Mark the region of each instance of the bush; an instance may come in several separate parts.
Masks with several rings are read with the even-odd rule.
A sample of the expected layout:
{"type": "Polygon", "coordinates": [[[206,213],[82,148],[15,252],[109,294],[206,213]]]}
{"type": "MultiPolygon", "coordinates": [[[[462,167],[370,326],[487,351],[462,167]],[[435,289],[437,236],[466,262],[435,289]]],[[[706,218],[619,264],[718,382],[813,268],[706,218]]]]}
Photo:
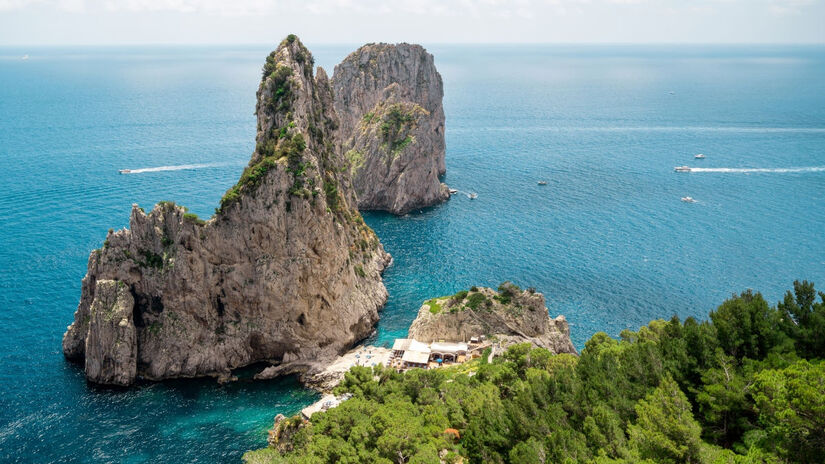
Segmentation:
{"type": "Polygon", "coordinates": [[[480,293],[472,293],[468,299],[467,306],[473,310],[475,310],[483,303],[489,301],[484,294],[480,293]]]}
{"type": "Polygon", "coordinates": [[[355,265],[354,268],[356,275],[363,278],[366,277],[366,274],[362,266],[360,265],[355,265]]]}
{"type": "Polygon", "coordinates": [[[302,134],[298,133],[289,138],[283,138],[272,147],[273,140],[266,141],[263,146],[268,154],[271,150],[271,156],[265,156],[256,164],[244,170],[237,184],[228,190],[221,199],[220,207],[215,214],[220,214],[227,207],[238,200],[243,192],[251,193],[259,185],[270,170],[276,168],[280,159],[285,157],[293,167],[289,170],[294,174],[295,180],[291,194],[303,193],[303,183],[300,179],[304,174],[307,164],[301,162],[301,154],[306,148],[306,143],[302,134]]]}
{"type": "MultiPolygon", "coordinates": [[[[336,211],[340,208],[339,201],[339,197],[338,193],[337,184],[333,179],[329,181],[324,183],[324,190],[327,202],[327,204],[332,211],[336,211]]],[[[361,248],[364,249],[364,247],[361,248]]]]}
{"type": "Polygon", "coordinates": [[[197,214],[193,213],[185,213],[183,217],[185,218],[183,219],[194,223],[197,225],[204,225],[205,221],[199,218],[197,214]]]}
{"type": "Polygon", "coordinates": [[[429,306],[429,311],[433,314],[437,314],[441,312],[442,308],[442,306],[438,303],[436,299],[432,299],[425,303],[425,304],[429,306]]]}
{"type": "Polygon", "coordinates": [[[448,304],[448,306],[452,307],[453,306],[460,305],[467,296],[468,292],[464,290],[457,292],[456,294],[452,296],[448,304]]]}

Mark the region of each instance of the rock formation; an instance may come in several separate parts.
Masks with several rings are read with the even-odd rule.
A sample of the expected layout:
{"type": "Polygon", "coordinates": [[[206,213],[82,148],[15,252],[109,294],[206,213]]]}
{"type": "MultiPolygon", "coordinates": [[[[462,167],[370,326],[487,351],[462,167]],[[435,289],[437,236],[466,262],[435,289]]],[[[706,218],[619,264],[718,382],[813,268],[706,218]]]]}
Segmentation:
{"type": "Polygon", "coordinates": [[[87,378],[98,383],[126,386],[134,381],[136,374],[136,361],[137,357],[136,330],[133,320],[134,299],[123,281],[101,280],[97,282],[95,294],[89,310],[88,332],[86,337],[84,349],[86,354],[85,371],[87,378]]]}
{"type": "Polygon", "coordinates": [[[284,454],[294,450],[294,438],[298,431],[307,425],[306,421],[302,420],[299,415],[288,418],[281,414],[275,416],[273,427],[268,432],[268,438],[267,440],[269,447],[276,449],[280,454],[284,454]]]}
{"type": "Polygon", "coordinates": [[[398,214],[404,214],[414,209],[439,203],[449,198],[448,187],[439,181],[439,176],[445,173],[445,119],[442,105],[443,91],[442,79],[435,67],[432,55],[419,45],[401,44],[368,44],[354,52],[335,68],[332,80],[335,98],[335,108],[340,120],[339,132],[342,144],[342,151],[348,160],[359,206],[363,210],[383,210],[398,214]]]}
{"type": "Polygon", "coordinates": [[[563,315],[551,320],[543,295],[530,290],[523,291],[513,284],[505,283],[500,287],[498,292],[489,288],[472,288],[469,292],[463,291],[451,296],[431,299],[423,304],[409,330],[409,337],[425,343],[442,340],[449,341],[460,341],[483,335],[489,337],[494,336],[505,345],[528,342],[556,353],[577,353],[569,337],[569,327],[563,315]]]}
{"type": "Polygon", "coordinates": [[[322,68],[313,76],[313,57],[295,36],[289,36],[267,58],[257,97],[257,146],[238,183],[227,191],[214,217],[204,222],[174,203],[162,202],[147,214],[134,204],[128,230],[110,231],[102,249],[91,252],[77,312],[63,339],[63,352],[68,359],[84,360],[89,381],[129,385],[137,377],[148,379],[230,374],[229,370],[263,360],[284,365],[333,358],[369,334],[387,297],[380,275],[390,258],[356,209],[355,194],[335,137],[337,126],[330,83],[322,68]]]}

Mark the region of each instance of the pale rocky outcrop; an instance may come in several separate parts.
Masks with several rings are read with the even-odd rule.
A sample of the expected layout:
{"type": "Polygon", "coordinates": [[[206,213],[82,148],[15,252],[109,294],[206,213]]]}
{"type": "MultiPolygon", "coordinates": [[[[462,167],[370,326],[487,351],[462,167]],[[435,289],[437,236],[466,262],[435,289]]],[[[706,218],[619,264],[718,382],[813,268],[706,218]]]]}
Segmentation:
{"type": "Polygon", "coordinates": [[[442,78],[435,68],[433,57],[422,46],[407,44],[368,44],[360,48],[335,67],[333,78],[336,111],[340,119],[339,131],[343,152],[348,159],[359,206],[363,210],[383,210],[398,214],[404,214],[414,209],[436,204],[449,198],[448,187],[439,181],[439,176],[445,173],[445,118],[442,104],[443,92],[442,78]]]}
{"type": "Polygon", "coordinates": [[[254,377],[258,379],[268,379],[287,374],[298,374],[301,382],[308,387],[324,393],[331,392],[343,379],[346,373],[354,366],[388,365],[393,351],[385,347],[369,346],[359,346],[332,360],[326,360],[319,362],[294,363],[287,366],[270,366],[263,370],[254,377]]]}
{"type": "Polygon", "coordinates": [[[281,414],[275,416],[273,427],[268,432],[268,438],[267,440],[269,447],[276,449],[280,454],[284,454],[294,450],[294,435],[308,424],[304,421],[298,415],[288,418],[281,414]]]}
{"type": "Polygon", "coordinates": [[[543,295],[532,291],[522,291],[513,285],[505,285],[502,293],[489,288],[478,288],[477,292],[471,291],[464,298],[449,296],[429,300],[423,304],[409,330],[409,337],[425,343],[437,341],[468,341],[472,337],[483,335],[489,337],[493,336],[505,346],[516,343],[529,342],[538,347],[546,348],[554,353],[577,353],[569,337],[569,326],[563,315],[550,319],[543,295]],[[480,300],[477,304],[472,303],[473,299],[480,300]],[[483,300],[480,296],[473,297],[474,294],[483,295],[483,300]]]}
{"type": "Polygon", "coordinates": [[[86,377],[93,382],[125,386],[131,384],[136,376],[137,342],[136,330],[133,320],[134,299],[123,281],[101,280],[96,283],[96,291],[89,312],[88,330],[84,347],[86,355],[85,370],[86,377]]]}
{"type": "Polygon", "coordinates": [[[257,149],[237,185],[228,190],[216,215],[205,223],[173,203],[159,203],[149,214],[133,205],[128,229],[109,233],[102,249],[91,253],[74,322],[63,337],[64,356],[85,362],[88,373],[98,359],[114,359],[88,379],[96,382],[128,384],[135,378],[125,374],[129,356],[111,348],[110,338],[122,333],[96,321],[96,306],[110,300],[112,285],[117,286],[117,310],[124,313],[132,298],[136,377],[154,379],[211,375],[228,376],[231,369],[263,360],[282,365],[334,358],[371,333],[387,296],[380,274],[391,259],[356,209],[355,194],[335,137],[337,124],[329,81],[321,68],[314,77],[312,54],[292,35],[268,57],[257,96],[257,149]]]}

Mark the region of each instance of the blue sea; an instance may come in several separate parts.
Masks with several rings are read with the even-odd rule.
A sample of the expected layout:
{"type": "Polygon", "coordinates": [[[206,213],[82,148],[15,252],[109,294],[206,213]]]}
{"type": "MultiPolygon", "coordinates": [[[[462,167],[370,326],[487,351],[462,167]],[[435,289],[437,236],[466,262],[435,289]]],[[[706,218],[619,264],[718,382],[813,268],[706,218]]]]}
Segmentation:
{"type": "MultiPolygon", "coordinates": [[[[796,279],[814,280],[825,290],[825,47],[803,46],[463,46],[429,45],[444,80],[448,171],[444,181],[461,192],[445,204],[399,217],[375,213],[364,215],[395,260],[384,276],[391,296],[371,343],[384,344],[405,333],[422,300],[476,285],[496,286],[505,279],[544,292],[551,315],[565,314],[578,348],[597,330],[612,334],[672,315],[703,317],[731,294],[753,287],[775,303],[796,279]],[[676,165],[700,166],[700,172],[673,173],[676,165]]],[[[100,246],[108,229],[126,227],[132,202],[148,208],[160,200],[174,200],[202,216],[210,217],[224,191],[235,182],[253,150],[255,93],[268,47],[0,48],[0,450],[1,462],[238,462],[244,450],[265,446],[266,430],[277,413],[292,414],[316,397],[291,378],[253,383],[246,371],[239,382],[221,386],[210,380],[173,381],[116,390],[87,386],[81,368],[63,361],[60,341],[77,305],[89,251],[100,246]],[[117,174],[123,167],[140,171],[130,175],[117,174]]],[[[355,46],[309,46],[328,72],[355,46]]]]}

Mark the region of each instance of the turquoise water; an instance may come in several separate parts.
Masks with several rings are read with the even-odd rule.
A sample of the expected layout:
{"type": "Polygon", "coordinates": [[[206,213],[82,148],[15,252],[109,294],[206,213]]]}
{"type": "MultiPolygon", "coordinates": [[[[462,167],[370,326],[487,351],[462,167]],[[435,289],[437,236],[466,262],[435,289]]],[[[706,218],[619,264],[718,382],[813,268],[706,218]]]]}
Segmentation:
{"type": "MultiPolygon", "coordinates": [[[[551,313],[567,315],[577,347],[599,329],[614,334],[664,316],[703,316],[731,293],[754,287],[776,301],[796,277],[825,284],[825,47],[494,46],[490,47],[430,46],[445,83],[448,184],[479,198],[457,195],[446,204],[400,218],[379,214],[364,215],[396,260],[384,277],[391,296],[373,341],[380,345],[405,332],[422,300],[475,285],[496,285],[505,279],[545,292],[551,313]],[[683,163],[712,170],[677,175],[671,169],[683,163]],[[690,205],[679,200],[686,194],[698,200],[690,205]]],[[[225,189],[236,181],[254,146],[254,95],[267,47],[229,48],[147,48],[0,49],[0,328],[0,462],[233,462],[244,450],[265,445],[265,430],[277,412],[292,413],[315,397],[290,379],[219,386],[209,380],[165,382],[121,391],[87,387],[80,369],[63,361],[59,342],[76,306],[89,251],[101,245],[107,229],[126,226],[131,202],[148,207],[160,200],[175,200],[208,217],[225,189]],[[116,170],[166,167],[173,167],[121,176],[116,170]]],[[[328,72],[353,47],[311,47],[328,72]]]]}

